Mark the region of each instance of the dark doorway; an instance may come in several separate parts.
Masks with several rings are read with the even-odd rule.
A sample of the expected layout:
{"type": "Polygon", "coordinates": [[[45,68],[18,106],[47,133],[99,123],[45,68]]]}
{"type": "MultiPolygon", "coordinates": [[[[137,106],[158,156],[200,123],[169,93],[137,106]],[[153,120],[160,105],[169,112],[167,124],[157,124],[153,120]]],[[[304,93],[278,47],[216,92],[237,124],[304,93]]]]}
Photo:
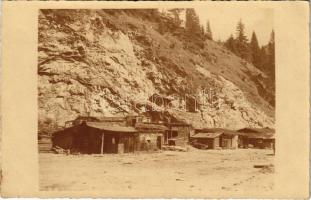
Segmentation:
{"type": "Polygon", "coordinates": [[[157,148],[160,149],[162,148],[162,137],[161,136],[157,136],[157,148]]]}
{"type": "Polygon", "coordinates": [[[117,153],[118,137],[114,135],[110,134],[105,134],[104,139],[104,146],[103,153],[117,153]]]}

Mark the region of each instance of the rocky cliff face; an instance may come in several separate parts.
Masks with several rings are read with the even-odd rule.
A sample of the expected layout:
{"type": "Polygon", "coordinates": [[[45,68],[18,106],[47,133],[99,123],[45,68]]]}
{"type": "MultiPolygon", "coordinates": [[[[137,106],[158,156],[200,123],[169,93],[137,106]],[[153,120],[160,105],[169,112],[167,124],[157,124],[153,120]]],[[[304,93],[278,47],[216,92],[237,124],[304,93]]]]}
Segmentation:
{"type": "Polygon", "coordinates": [[[154,17],[152,10],[135,11],[131,10],[41,10],[39,16],[38,77],[39,131],[53,131],[63,127],[66,121],[72,120],[80,116],[92,116],[96,117],[111,116],[121,116],[145,111],[146,106],[164,110],[160,105],[150,98],[155,94],[162,95],[171,102],[165,109],[171,116],[193,124],[197,127],[212,127],[239,128],[247,126],[256,127],[274,126],[274,107],[269,104],[267,99],[271,98],[265,90],[263,82],[265,74],[246,62],[237,57],[215,42],[208,40],[201,44],[184,39],[181,28],[175,28],[168,18],[162,16],[154,17]],[[165,22],[168,30],[164,33],[160,34],[158,30],[160,20],[165,22]]]}

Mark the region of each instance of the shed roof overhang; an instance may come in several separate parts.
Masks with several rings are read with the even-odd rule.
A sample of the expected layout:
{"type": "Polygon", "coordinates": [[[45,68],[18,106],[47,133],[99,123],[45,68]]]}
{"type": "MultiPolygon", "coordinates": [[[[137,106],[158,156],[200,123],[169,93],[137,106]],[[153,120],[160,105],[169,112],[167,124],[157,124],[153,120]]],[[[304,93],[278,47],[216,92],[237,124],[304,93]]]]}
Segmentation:
{"type": "Polygon", "coordinates": [[[221,135],[223,134],[219,132],[215,133],[213,133],[199,132],[200,133],[196,133],[196,134],[190,137],[195,138],[215,138],[220,136],[221,135]]]}
{"type": "Polygon", "coordinates": [[[136,129],[143,130],[149,130],[162,131],[169,130],[168,127],[165,126],[160,124],[148,123],[137,123],[135,127],[136,129]]]}
{"type": "Polygon", "coordinates": [[[94,128],[109,132],[122,133],[136,133],[137,131],[134,127],[124,126],[113,125],[109,126],[107,124],[99,122],[86,122],[86,126],[93,128],[94,128]]]}
{"type": "Polygon", "coordinates": [[[240,133],[229,129],[219,128],[204,128],[200,129],[196,129],[195,131],[198,133],[221,133],[227,135],[240,135],[240,133]]]}

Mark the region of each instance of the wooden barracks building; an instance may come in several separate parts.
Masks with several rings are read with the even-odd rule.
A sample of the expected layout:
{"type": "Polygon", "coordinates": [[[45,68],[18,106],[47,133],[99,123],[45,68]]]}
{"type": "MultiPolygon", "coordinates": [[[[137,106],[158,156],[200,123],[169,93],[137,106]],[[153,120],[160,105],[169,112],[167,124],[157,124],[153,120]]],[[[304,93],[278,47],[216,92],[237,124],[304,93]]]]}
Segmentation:
{"type": "MultiPolygon", "coordinates": [[[[274,148],[275,143],[274,134],[274,129],[265,128],[261,129],[246,128],[235,131],[221,128],[213,128],[195,129],[189,124],[177,121],[171,122],[170,120],[164,121],[151,119],[151,117],[139,115],[135,116],[119,117],[105,117],[100,119],[92,117],[80,117],[75,120],[66,123],[66,128],[53,134],[52,139],[52,148],[72,153],[94,154],[119,153],[131,153],[137,151],[156,151],[162,149],[163,146],[174,146],[185,147],[188,143],[197,148],[210,149],[225,149],[248,148],[274,148]]],[[[41,144],[39,139],[39,146],[48,146],[44,143],[41,144]]]]}
{"type": "Polygon", "coordinates": [[[261,149],[268,148],[270,149],[275,148],[275,130],[268,128],[246,128],[240,129],[236,131],[220,128],[207,128],[205,129],[196,129],[195,134],[190,136],[190,143],[194,146],[198,148],[207,149],[225,149],[248,148],[259,148],[261,149]]]}
{"type": "Polygon", "coordinates": [[[53,147],[66,150],[66,151],[89,154],[120,153],[128,153],[138,151],[153,151],[161,149],[163,145],[169,145],[184,146],[188,143],[190,135],[190,125],[183,123],[151,123],[149,119],[142,116],[129,116],[125,117],[106,117],[101,119],[82,117],[67,123],[68,128],[66,128],[53,134],[52,141],[53,147]]]}

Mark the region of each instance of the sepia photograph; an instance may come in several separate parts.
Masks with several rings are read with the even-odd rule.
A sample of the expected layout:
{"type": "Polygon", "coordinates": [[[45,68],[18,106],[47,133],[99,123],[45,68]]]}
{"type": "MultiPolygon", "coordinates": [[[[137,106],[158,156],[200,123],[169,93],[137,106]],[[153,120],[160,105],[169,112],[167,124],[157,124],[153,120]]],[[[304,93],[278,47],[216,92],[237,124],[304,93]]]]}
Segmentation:
{"type": "Polygon", "coordinates": [[[41,191],[90,191],[104,190],[142,193],[149,190],[158,191],[162,194],[207,194],[211,191],[252,192],[265,192],[274,190],[274,159],[277,155],[275,148],[277,134],[275,128],[275,35],[272,9],[250,9],[238,14],[231,7],[224,7],[220,10],[203,8],[119,9],[39,9],[38,14],[38,63],[37,67],[38,109],[39,187],[41,191]]]}
{"type": "Polygon", "coordinates": [[[2,5],[1,23],[0,118],[0,194],[2,198],[124,198],[235,199],[310,199],[310,92],[309,1],[187,1],[182,2],[164,1],[4,1],[2,5]]]}

